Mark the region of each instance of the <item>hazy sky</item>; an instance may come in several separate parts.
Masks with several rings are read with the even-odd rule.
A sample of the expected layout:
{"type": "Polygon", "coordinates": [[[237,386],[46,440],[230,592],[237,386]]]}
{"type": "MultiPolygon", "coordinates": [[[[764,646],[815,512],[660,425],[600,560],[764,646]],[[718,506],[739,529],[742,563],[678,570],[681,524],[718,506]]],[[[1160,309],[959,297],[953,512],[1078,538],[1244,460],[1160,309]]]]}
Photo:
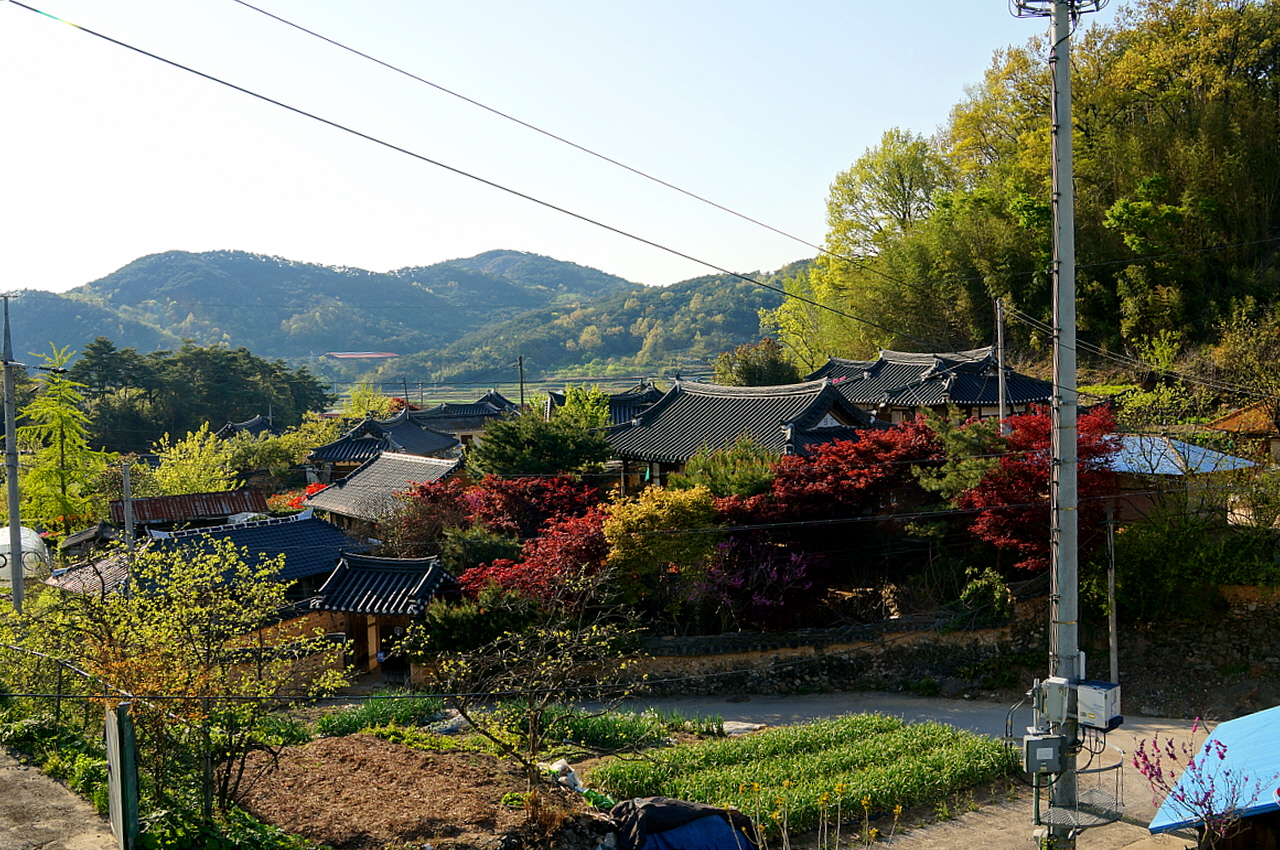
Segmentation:
{"type": "MultiPolygon", "coordinates": [[[[1044,19],[1014,19],[1003,0],[643,0],[346,0],[255,0],[255,6],[811,242],[822,242],[828,184],[892,126],[932,134],[1004,45],[1021,45],[1048,29],[1044,19]]],[[[149,252],[233,249],[382,271],[504,248],[535,252],[596,267],[640,283],[665,284],[710,272],[708,268],[589,225],[180,70],[8,2],[0,4],[0,194],[0,291],[33,288],[59,291],[92,281],[149,252]]],[[[597,160],[304,33],[232,0],[29,0],[32,7],[427,157],[734,271],[771,270],[814,251],[597,160]]],[[[1088,20],[1110,21],[1112,7],[1088,20]]]]}

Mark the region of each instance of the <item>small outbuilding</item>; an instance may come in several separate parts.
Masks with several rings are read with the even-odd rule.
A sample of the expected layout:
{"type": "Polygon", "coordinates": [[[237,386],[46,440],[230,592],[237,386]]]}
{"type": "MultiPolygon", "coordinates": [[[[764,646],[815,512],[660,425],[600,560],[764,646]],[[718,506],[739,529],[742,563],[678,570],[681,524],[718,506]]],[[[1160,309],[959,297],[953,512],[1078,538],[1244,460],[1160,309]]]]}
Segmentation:
{"type": "Polygon", "coordinates": [[[1218,850],[1271,850],[1280,846],[1280,706],[1221,723],[1210,733],[1197,753],[1195,769],[1183,769],[1172,792],[1161,805],[1147,828],[1154,834],[1193,829],[1204,834],[1204,812],[1233,813],[1240,819],[1226,836],[1218,839],[1212,844],[1218,850]]]}

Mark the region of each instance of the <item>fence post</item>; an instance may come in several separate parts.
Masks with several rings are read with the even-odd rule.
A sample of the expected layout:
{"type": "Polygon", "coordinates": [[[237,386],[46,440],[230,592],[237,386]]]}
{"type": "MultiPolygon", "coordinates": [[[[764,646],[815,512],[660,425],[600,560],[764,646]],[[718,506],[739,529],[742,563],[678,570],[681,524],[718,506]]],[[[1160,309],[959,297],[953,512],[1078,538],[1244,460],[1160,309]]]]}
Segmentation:
{"type": "Polygon", "coordinates": [[[120,850],[133,850],[139,829],[138,785],[136,763],[136,739],[128,703],[122,703],[115,707],[106,709],[105,723],[108,769],[108,802],[111,827],[120,850]]]}

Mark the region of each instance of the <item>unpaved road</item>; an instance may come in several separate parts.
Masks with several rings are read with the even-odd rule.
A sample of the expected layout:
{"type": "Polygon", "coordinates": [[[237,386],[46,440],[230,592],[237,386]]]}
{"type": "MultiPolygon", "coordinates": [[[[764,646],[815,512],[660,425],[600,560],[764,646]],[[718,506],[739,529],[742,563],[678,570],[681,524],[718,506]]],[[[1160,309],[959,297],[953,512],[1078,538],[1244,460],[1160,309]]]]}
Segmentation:
{"type": "Polygon", "coordinates": [[[116,844],[107,822],[98,815],[92,805],[59,783],[44,775],[37,768],[21,764],[8,752],[0,747],[0,847],[4,850],[114,850],[116,844]]]}

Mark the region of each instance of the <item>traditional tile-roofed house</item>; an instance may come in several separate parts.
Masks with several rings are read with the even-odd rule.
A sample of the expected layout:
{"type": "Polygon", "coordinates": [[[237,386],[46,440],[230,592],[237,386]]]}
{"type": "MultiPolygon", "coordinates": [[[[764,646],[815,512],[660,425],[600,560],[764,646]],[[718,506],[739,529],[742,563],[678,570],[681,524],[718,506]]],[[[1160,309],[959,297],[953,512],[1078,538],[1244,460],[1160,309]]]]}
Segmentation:
{"type": "Polygon", "coordinates": [[[337,518],[337,522],[353,532],[365,536],[372,535],[372,526],[385,515],[391,513],[397,505],[396,494],[407,489],[414,484],[438,481],[460,472],[463,460],[422,457],[408,454],[383,452],[367,461],[344,478],[309,496],[306,500],[306,505],[337,518]]]}
{"type": "MultiPolygon", "coordinates": [[[[284,554],[284,563],[279,575],[280,580],[296,582],[289,592],[290,598],[306,598],[311,596],[333,570],[343,552],[361,551],[369,547],[347,535],[335,525],[315,517],[310,510],[294,516],[227,525],[170,532],[151,531],[144,545],[161,548],[204,547],[214,541],[227,540],[246,553],[246,563],[252,568],[284,554]]],[[[128,572],[125,557],[120,553],[67,572],[48,581],[54,586],[79,592],[110,592],[119,588],[127,578],[128,572]]]]}
{"type": "Polygon", "coordinates": [[[249,433],[256,437],[265,433],[277,436],[281,433],[279,429],[275,428],[270,419],[259,414],[246,421],[235,423],[229,422],[215,432],[215,436],[221,439],[229,439],[241,433],[249,433]]]}
{"type": "Polygon", "coordinates": [[[411,413],[413,421],[427,427],[456,436],[464,446],[469,446],[478,440],[488,422],[507,415],[516,415],[519,411],[519,406],[504,397],[495,390],[490,390],[474,402],[467,404],[447,402],[428,409],[411,413]]]}
{"type": "Polygon", "coordinates": [[[391,452],[422,456],[442,456],[457,449],[459,441],[449,434],[432,428],[412,418],[416,415],[413,411],[404,410],[392,417],[384,420],[368,418],[350,430],[338,440],[315,449],[308,455],[308,462],[320,469],[321,480],[340,477],[381,453],[391,452]]]}
{"type": "Polygon", "coordinates": [[[1209,429],[1231,433],[1239,445],[1239,449],[1251,455],[1249,444],[1264,446],[1273,461],[1280,461],[1280,409],[1275,399],[1263,399],[1239,410],[1234,411],[1209,422],[1205,427],[1209,429]]]}
{"type": "Polygon", "coordinates": [[[668,473],[681,470],[689,459],[706,445],[714,450],[729,447],[745,434],[765,448],[780,455],[806,452],[811,446],[839,439],[857,439],[857,430],[873,427],[873,420],[866,412],[848,402],[829,381],[822,380],[791,385],[766,387],[733,387],[678,380],[662,399],[627,423],[610,428],[606,435],[616,456],[623,461],[623,481],[636,467],[647,468],[649,480],[664,481],[668,473]]]}
{"type": "MultiPolygon", "coordinates": [[[[132,499],[133,521],[140,526],[151,526],[185,524],[219,525],[240,514],[267,514],[268,508],[265,497],[260,490],[248,488],[238,490],[132,499]]],[[[109,509],[111,521],[121,526],[125,521],[124,499],[110,501],[109,509]]]]}
{"type": "MultiPolygon", "coordinates": [[[[993,347],[972,350],[937,354],[922,354],[883,350],[876,361],[853,361],[834,357],[809,376],[807,380],[830,379],[850,402],[871,411],[878,419],[894,423],[906,420],[925,409],[944,411],[951,406],[958,407],[965,417],[999,415],[998,367],[993,347]]],[[[1048,402],[1052,395],[1052,384],[1011,371],[1006,367],[1006,404],[1010,413],[1025,411],[1029,405],[1048,402]]]]}
{"type": "MultiPolygon", "coordinates": [[[[654,386],[653,382],[646,382],[630,390],[608,395],[610,425],[616,425],[628,422],[660,400],[664,394],[654,386]]],[[[555,410],[564,405],[566,394],[549,390],[544,415],[549,418],[555,410]]]]}
{"type": "Polygon", "coordinates": [[[409,675],[408,664],[387,659],[388,647],[406,628],[423,614],[432,598],[439,595],[456,595],[458,584],[441,566],[437,558],[415,559],[396,559],[344,554],[332,574],[310,602],[312,610],[328,612],[338,617],[339,626],[351,642],[352,662],[359,668],[372,670],[382,666],[389,678],[409,675]]]}

